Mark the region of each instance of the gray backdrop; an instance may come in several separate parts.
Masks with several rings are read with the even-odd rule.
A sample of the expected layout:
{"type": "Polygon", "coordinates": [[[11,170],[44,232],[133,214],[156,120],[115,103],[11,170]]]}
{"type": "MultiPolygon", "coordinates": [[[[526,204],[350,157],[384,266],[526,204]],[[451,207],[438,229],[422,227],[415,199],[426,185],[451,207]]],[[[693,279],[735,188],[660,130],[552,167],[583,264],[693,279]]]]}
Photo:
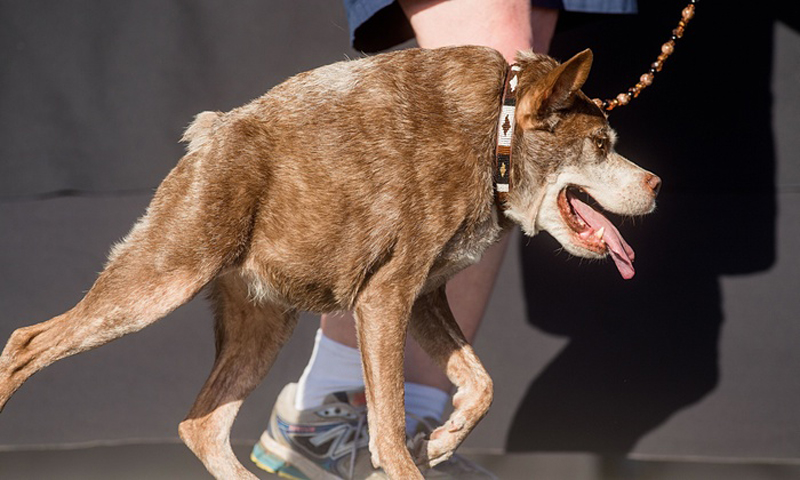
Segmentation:
{"type": "MultiPolygon", "coordinates": [[[[800,460],[800,380],[797,375],[800,302],[797,273],[800,262],[800,181],[798,123],[800,116],[800,38],[797,18],[771,4],[748,10],[702,3],[698,17],[654,85],[630,106],[611,115],[624,154],[661,175],[665,184],[658,212],[643,221],[624,222],[621,228],[637,250],[637,278],[623,283],[608,263],[590,263],[568,258],[548,236],[518,240],[509,252],[476,346],[496,382],[497,398],[490,414],[468,440],[467,447],[516,451],[575,451],[662,457],[681,456],[800,460]]],[[[349,49],[344,14],[338,1],[54,1],[0,1],[0,338],[4,342],[13,329],[49,318],[71,307],[90,286],[111,244],[123,236],[144,209],[155,186],[181,155],[180,132],[197,111],[229,109],[257,96],[291,74],[357,54],[349,49]]],[[[170,441],[211,367],[213,352],[211,318],[200,298],[143,332],[49,367],[25,384],[0,416],[0,444],[8,448],[104,441],[170,441]]],[[[637,18],[564,16],[552,52],[562,60],[590,45],[597,60],[586,90],[591,95],[609,95],[625,89],[645,70],[678,17],[682,1],[645,7],[637,18]]],[[[254,439],[260,434],[279,388],[298,377],[309,354],[317,319],[306,317],[265,381],[244,406],[234,429],[234,439],[254,439]]]]}

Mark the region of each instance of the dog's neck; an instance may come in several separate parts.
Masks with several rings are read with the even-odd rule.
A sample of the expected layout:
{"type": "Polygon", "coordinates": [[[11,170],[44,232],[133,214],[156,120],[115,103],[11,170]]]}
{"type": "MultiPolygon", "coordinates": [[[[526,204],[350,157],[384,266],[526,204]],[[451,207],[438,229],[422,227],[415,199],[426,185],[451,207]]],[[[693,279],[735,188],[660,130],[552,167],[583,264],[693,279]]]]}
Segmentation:
{"type": "Polygon", "coordinates": [[[497,204],[501,211],[507,208],[508,195],[511,187],[511,170],[512,142],[515,124],[515,113],[517,102],[517,89],[521,67],[516,64],[512,64],[507,71],[504,86],[498,123],[497,142],[494,160],[494,179],[497,204]]]}

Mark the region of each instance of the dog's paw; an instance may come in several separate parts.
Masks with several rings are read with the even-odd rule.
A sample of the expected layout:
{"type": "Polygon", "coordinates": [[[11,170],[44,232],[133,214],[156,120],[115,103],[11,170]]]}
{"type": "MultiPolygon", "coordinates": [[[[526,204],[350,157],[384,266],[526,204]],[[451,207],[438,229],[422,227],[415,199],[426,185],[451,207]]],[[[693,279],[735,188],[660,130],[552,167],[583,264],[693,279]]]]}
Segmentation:
{"type": "Polygon", "coordinates": [[[454,451],[453,445],[449,442],[447,438],[430,440],[426,439],[425,435],[420,433],[408,442],[408,448],[416,464],[420,469],[424,470],[432,468],[439,464],[448,460],[453,455],[454,451]]]}

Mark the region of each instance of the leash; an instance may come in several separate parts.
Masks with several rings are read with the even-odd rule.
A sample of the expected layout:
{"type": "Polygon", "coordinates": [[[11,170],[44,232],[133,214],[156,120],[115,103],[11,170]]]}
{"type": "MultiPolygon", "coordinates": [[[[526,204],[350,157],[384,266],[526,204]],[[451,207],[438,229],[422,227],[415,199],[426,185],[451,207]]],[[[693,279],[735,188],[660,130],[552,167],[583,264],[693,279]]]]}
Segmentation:
{"type": "Polygon", "coordinates": [[[661,52],[656,61],[652,63],[649,70],[640,76],[639,82],[625,92],[618,94],[615,98],[603,100],[598,98],[592,100],[602,109],[609,111],[620,106],[625,106],[634,98],[638,97],[641,92],[646,88],[651,85],[656,74],[661,71],[665,62],[674,51],[676,44],[683,36],[686,28],[690,20],[694,17],[697,4],[700,0],[693,0],[681,11],[681,18],[676,28],[672,30],[672,34],[669,40],[661,45],[661,52]]]}

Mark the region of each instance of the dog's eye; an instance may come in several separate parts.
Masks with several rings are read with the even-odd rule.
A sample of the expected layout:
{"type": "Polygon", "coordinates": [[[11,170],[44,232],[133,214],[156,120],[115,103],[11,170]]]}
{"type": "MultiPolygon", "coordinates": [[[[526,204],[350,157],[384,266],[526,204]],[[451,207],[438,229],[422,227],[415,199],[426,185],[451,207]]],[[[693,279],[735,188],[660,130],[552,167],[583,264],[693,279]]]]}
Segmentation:
{"type": "Polygon", "coordinates": [[[605,150],[606,148],[607,143],[607,139],[603,137],[596,137],[595,141],[597,148],[601,150],[605,150]]]}

